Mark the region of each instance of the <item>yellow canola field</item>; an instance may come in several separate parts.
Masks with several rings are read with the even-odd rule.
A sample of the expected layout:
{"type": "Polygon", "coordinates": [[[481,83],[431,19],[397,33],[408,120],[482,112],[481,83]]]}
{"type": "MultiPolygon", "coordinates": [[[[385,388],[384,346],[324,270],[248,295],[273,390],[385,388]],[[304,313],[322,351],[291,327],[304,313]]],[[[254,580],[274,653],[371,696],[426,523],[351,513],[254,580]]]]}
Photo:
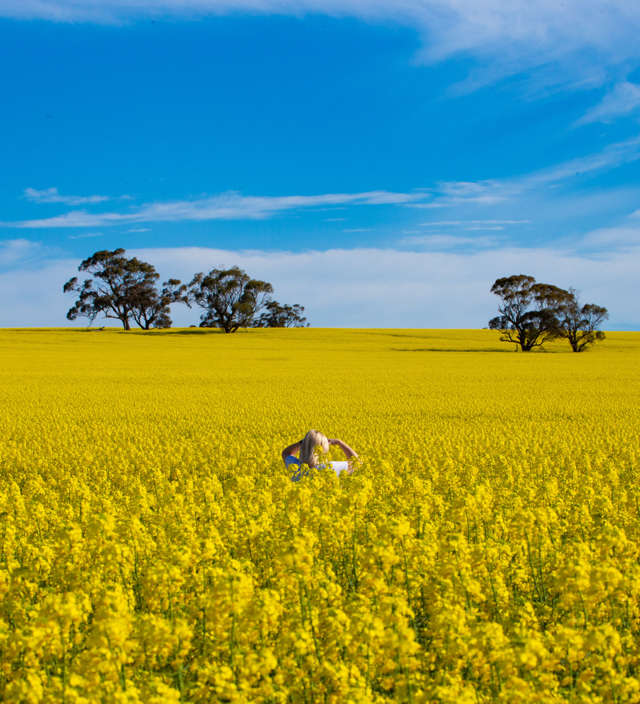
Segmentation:
{"type": "Polygon", "coordinates": [[[640,333],[611,333],[605,342],[578,356],[560,343],[541,353],[517,354],[492,331],[357,330],[254,330],[226,336],[215,331],[89,332],[78,330],[5,330],[0,332],[0,700],[13,703],[332,702],[638,702],[640,698],[640,333]],[[353,475],[337,477],[327,470],[293,484],[280,458],[281,449],[313,427],[345,440],[361,454],[362,464],[353,475]]]}

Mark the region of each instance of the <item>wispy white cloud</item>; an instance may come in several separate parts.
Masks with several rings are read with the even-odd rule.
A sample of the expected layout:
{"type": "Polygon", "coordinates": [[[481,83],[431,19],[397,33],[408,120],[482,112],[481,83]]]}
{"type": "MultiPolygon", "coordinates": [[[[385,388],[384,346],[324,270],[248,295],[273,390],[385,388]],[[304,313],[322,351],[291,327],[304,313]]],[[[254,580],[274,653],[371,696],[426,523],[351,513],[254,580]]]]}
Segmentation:
{"type": "MultiPolygon", "coordinates": [[[[6,269],[8,270],[38,267],[49,259],[59,258],[62,254],[61,249],[55,246],[46,245],[41,242],[22,238],[17,238],[13,239],[0,240],[0,269],[6,269]]],[[[4,299],[6,303],[8,299],[4,299]]]]}
{"type": "Polygon", "coordinates": [[[609,170],[640,159],[640,135],[632,138],[608,145],[599,152],[582,157],[575,158],[536,172],[525,179],[527,185],[539,186],[557,184],[577,176],[583,176],[593,174],[597,172],[609,170]]]}
{"type": "Polygon", "coordinates": [[[601,102],[589,110],[587,113],[574,123],[577,126],[595,122],[609,122],[621,116],[628,115],[640,111],[640,85],[625,81],[619,83],[603,98],[601,102]]]}
{"type": "Polygon", "coordinates": [[[100,203],[111,199],[107,196],[99,195],[80,196],[60,194],[57,188],[53,187],[41,190],[30,188],[25,188],[24,195],[27,199],[37,203],[50,204],[62,204],[72,206],[100,203]]]}
{"type": "Polygon", "coordinates": [[[466,236],[461,236],[450,234],[428,233],[426,234],[412,235],[404,237],[399,241],[399,244],[413,247],[417,247],[434,250],[454,250],[463,247],[467,249],[483,249],[495,247],[502,241],[496,237],[484,236],[478,236],[474,237],[466,236]]]}
{"type": "Polygon", "coordinates": [[[87,232],[85,233],[81,233],[67,236],[70,239],[82,239],[101,237],[104,234],[100,232],[87,232]]]}
{"type": "Polygon", "coordinates": [[[423,203],[407,204],[413,207],[427,210],[448,208],[460,205],[467,205],[484,207],[502,205],[521,193],[526,189],[527,185],[519,178],[500,180],[486,180],[473,183],[467,182],[440,182],[436,188],[433,200],[423,203]]]}
{"type": "Polygon", "coordinates": [[[436,196],[429,202],[412,204],[415,208],[429,209],[449,207],[461,203],[489,206],[498,204],[505,201],[516,192],[515,185],[507,181],[491,180],[484,180],[476,182],[460,181],[440,182],[434,190],[436,196]]]}
{"type": "Polygon", "coordinates": [[[40,252],[41,246],[37,243],[26,239],[20,238],[0,241],[0,267],[12,266],[19,262],[23,262],[40,252]]]}
{"type": "MultiPolygon", "coordinates": [[[[544,192],[553,187],[559,187],[574,183],[576,178],[587,178],[601,172],[614,169],[628,163],[640,160],[640,136],[608,145],[599,152],[559,163],[550,167],[512,178],[484,180],[474,182],[464,181],[442,182],[437,186],[433,200],[425,202],[406,203],[409,207],[422,209],[447,208],[464,205],[479,206],[496,206],[534,192],[544,192]]],[[[465,224],[460,220],[441,220],[434,223],[465,224]]],[[[516,220],[495,221],[495,224],[521,224],[516,220]]],[[[481,220],[477,222],[488,224],[488,220],[481,220]]]]}
{"type": "Polygon", "coordinates": [[[369,232],[373,230],[373,228],[369,228],[361,227],[359,228],[346,228],[342,230],[345,233],[358,233],[369,232]]]}
{"type": "MultiPolygon", "coordinates": [[[[556,239],[553,246],[559,251],[597,257],[615,252],[619,253],[640,250],[640,226],[639,222],[640,210],[632,213],[614,225],[593,229],[581,234],[576,234],[556,239]]],[[[496,231],[496,235],[470,235],[457,233],[475,231],[475,227],[458,227],[463,221],[440,221],[440,224],[455,225],[453,229],[445,233],[418,231],[405,231],[403,235],[409,235],[398,240],[398,245],[413,246],[434,250],[455,251],[463,247],[467,251],[486,249],[500,250],[516,246],[510,242],[502,226],[478,227],[478,232],[496,231]]],[[[436,223],[424,223],[430,226],[436,223]]]]}
{"type": "MultiPolygon", "coordinates": [[[[528,218],[509,217],[516,213],[529,214],[521,205],[536,199],[546,202],[545,213],[549,214],[562,193],[562,207],[570,210],[573,206],[584,214],[591,208],[612,205],[615,195],[609,191],[605,194],[589,193],[587,202],[576,202],[569,188],[600,173],[640,159],[640,136],[606,146],[596,153],[563,162],[531,173],[504,179],[444,182],[429,190],[423,189],[405,193],[381,190],[356,193],[332,193],[316,195],[248,196],[233,192],[187,200],[147,203],[140,206],[123,205],[121,209],[104,212],[90,212],[86,209],[74,210],[51,217],[0,223],[0,227],[23,229],[64,228],[101,228],[119,225],[132,225],[128,232],[145,232],[149,223],[218,220],[254,220],[271,218],[288,211],[308,210],[313,212],[336,207],[395,205],[421,209],[452,209],[457,216],[464,214],[467,218],[441,219],[425,222],[423,226],[457,227],[469,231],[494,231],[530,223],[528,218]],[[477,217],[491,207],[493,218],[477,217]],[[508,217],[495,217],[500,213],[508,217]]],[[[345,228],[345,232],[363,232],[366,228],[345,228]]],[[[63,197],[48,188],[47,197],[63,197]]],[[[618,195],[627,200],[634,195],[626,192],[618,195]]],[[[343,218],[331,217],[330,222],[342,222],[343,218]]]]}
{"type": "Polygon", "coordinates": [[[596,229],[586,234],[580,241],[581,247],[585,249],[594,249],[598,251],[628,251],[640,247],[640,226],[623,224],[617,226],[601,228],[596,229]]]}
{"type": "MultiPolygon", "coordinates": [[[[640,159],[640,136],[606,146],[598,152],[556,164],[547,168],[511,178],[444,182],[429,190],[421,189],[405,193],[381,190],[356,193],[332,193],[316,195],[248,196],[233,192],[187,200],[147,203],[140,206],[124,205],[118,210],[112,209],[106,212],[90,212],[86,209],[74,210],[56,216],[0,223],[0,227],[23,229],[64,228],[101,228],[119,225],[130,225],[129,232],[145,232],[149,223],[218,220],[258,220],[305,209],[314,212],[336,207],[396,205],[419,209],[449,209],[456,219],[440,219],[421,223],[426,227],[454,227],[469,231],[499,231],[532,222],[529,218],[512,216],[537,212],[556,218],[571,215],[574,209],[581,218],[595,210],[611,207],[619,201],[628,201],[638,195],[632,189],[592,191],[582,197],[574,188],[600,173],[640,159]],[[480,217],[490,207],[492,218],[480,217]]],[[[344,228],[345,232],[364,232],[367,228],[344,228]]],[[[64,197],[47,189],[45,197],[64,197]]],[[[343,218],[331,217],[330,222],[342,222],[343,218]]]]}
{"type": "Polygon", "coordinates": [[[430,227],[435,226],[460,226],[469,229],[473,226],[499,226],[521,224],[528,224],[532,220],[524,219],[499,220],[495,219],[470,219],[468,220],[447,220],[433,221],[422,223],[422,225],[430,227]]]}
{"type": "Polygon", "coordinates": [[[382,205],[405,204],[421,200],[425,197],[423,193],[396,193],[385,191],[372,191],[352,194],[329,194],[302,196],[245,196],[234,192],[188,201],[176,201],[151,203],[123,212],[90,213],[84,210],[74,211],[58,216],[22,221],[0,223],[6,227],[26,228],[99,227],[133,223],[217,220],[264,219],[281,212],[323,205],[341,204],[354,205],[382,205]]]}
{"type": "Polygon", "coordinates": [[[125,22],[148,18],[179,17],[187,19],[243,12],[257,14],[301,15],[315,13],[341,17],[355,17],[366,21],[391,22],[415,28],[424,41],[419,59],[433,63],[457,55],[470,55],[483,59],[483,68],[471,74],[463,87],[470,89],[534,67],[543,72],[545,83],[584,85],[604,80],[607,72],[601,67],[637,60],[637,37],[640,30],[640,5],[629,0],[566,0],[560,3],[553,0],[432,0],[136,0],[4,0],[0,5],[0,16],[25,19],[43,19],[61,22],[125,22]]]}

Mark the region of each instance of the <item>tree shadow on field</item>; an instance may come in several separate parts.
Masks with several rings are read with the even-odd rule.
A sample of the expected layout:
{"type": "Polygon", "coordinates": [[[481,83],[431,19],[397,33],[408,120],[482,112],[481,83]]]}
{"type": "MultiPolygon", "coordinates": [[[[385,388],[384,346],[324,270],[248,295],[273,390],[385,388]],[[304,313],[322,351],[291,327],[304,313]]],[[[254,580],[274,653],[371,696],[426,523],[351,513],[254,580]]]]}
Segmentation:
{"type": "Polygon", "coordinates": [[[224,332],[218,329],[207,329],[195,328],[197,329],[173,330],[151,330],[135,331],[139,334],[154,336],[170,336],[185,335],[189,336],[194,335],[217,335],[224,334],[224,332]]]}
{"type": "MultiPolygon", "coordinates": [[[[517,349],[492,348],[486,349],[443,348],[439,347],[428,347],[426,348],[389,348],[395,352],[435,352],[458,353],[508,353],[512,354],[515,352],[520,354],[521,350],[517,349]]],[[[530,353],[537,354],[541,353],[546,354],[555,354],[558,352],[542,349],[533,351],[530,353]]]]}
{"type": "Polygon", "coordinates": [[[425,340],[434,339],[434,335],[428,334],[409,334],[393,332],[386,332],[363,330],[356,330],[351,333],[358,335],[364,335],[379,336],[392,337],[406,339],[412,339],[425,340]]]}

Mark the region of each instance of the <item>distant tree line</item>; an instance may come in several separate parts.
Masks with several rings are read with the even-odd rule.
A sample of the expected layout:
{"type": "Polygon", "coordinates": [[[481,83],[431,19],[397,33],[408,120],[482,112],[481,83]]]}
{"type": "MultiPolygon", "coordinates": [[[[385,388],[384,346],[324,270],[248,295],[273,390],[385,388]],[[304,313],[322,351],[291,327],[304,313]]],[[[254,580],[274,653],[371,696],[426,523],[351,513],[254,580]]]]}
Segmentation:
{"type": "Polygon", "coordinates": [[[177,303],[184,304],[190,308],[195,305],[203,309],[200,319],[200,327],[217,327],[228,333],[236,332],[240,327],[301,327],[307,325],[303,306],[299,304],[281,304],[272,298],[273,288],[270,283],[252,278],[237,266],[226,269],[213,269],[208,273],[197,273],[188,285],[177,279],[169,279],[159,286],[159,275],[154,266],[135,257],[127,257],[123,248],[111,251],[107,250],[98,251],[83,261],[77,268],[88,276],[81,282],[75,276],[64,284],[63,291],[77,294],[77,299],[66,315],[70,321],[85,316],[91,323],[99,316],[119,320],[125,330],[130,330],[132,322],[144,329],[171,327],[170,306],[177,303]]]}
{"type": "Polygon", "coordinates": [[[526,275],[513,275],[497,279],[490,289],[501,300],[498,310],[498,315],[489,321],[489,328],[500,331],[502,341],[514,343],[523,351],[529,351],[536,347],[540,347],[547,341],[562,338],[566,339],[574,352],[582,352],[590,345],[605,338],[605,333],[599,329],[608,316],[607,308],[593,304],[580,304],[575,289],[570,288],[566,290],[550,284],[536,282],[534,277],[526,275]]]}

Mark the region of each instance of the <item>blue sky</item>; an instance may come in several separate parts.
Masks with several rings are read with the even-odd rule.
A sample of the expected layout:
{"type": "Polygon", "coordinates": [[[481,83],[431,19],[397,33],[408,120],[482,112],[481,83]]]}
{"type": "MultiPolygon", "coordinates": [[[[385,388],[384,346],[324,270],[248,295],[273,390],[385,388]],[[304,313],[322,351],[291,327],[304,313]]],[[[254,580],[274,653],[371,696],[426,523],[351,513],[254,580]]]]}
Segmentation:
{"type": "MultiPolygon", "coordinates": [[[[163,275],[189,279],[196,271],[236,263],[273,283],[277,299],[305,304],[312,324],[332,326],[482,327],[496,308],[488,290],[495,277],[525,272],[558,285],[576,287],[584,299],[609,307],[611,329],[640,329],[637,273],[640,263],[640,58],[637,51],[640,9],[622,1],[568,0],[564,3],[487,0],[238,0],[139,0],[134,11],[122,0],[5,0],[0,8],[0,59],[2,66],[0,217],[0,292],[11,304],[0,313],[0,325],[62,325],[71,300],[60,292],[81,259],[98,249],[122,247],[154,263],[163,275]]],[[[175,310],[176,324],[197,322],[197,313],[175,310]]]]}

